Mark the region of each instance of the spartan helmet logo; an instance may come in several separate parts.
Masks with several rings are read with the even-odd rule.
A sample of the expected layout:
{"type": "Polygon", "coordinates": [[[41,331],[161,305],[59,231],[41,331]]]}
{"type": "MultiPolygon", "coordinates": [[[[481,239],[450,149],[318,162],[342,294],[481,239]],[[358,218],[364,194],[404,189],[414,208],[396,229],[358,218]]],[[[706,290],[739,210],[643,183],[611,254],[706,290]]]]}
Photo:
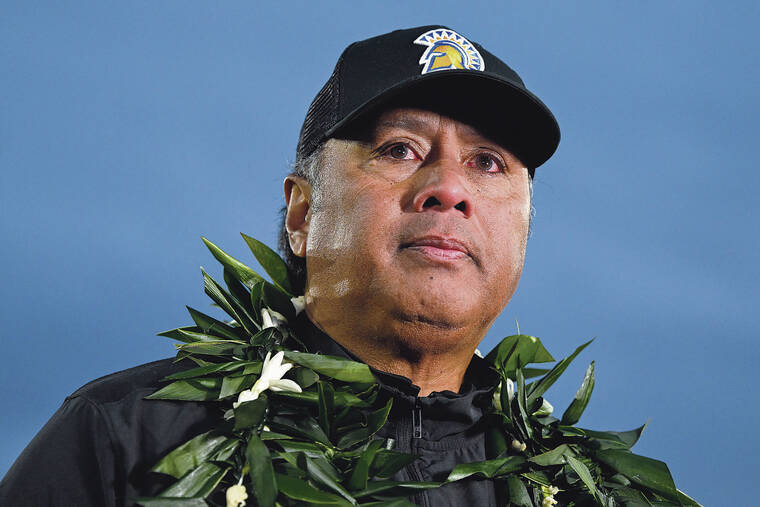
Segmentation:
{"type": "Polygon", "coordinates": [[[457,69],[484,70],[485,66],[481,55],[471,42],[452,30],[440,28],[431,30],[419,36],[413,43],[428,46],[418,62],[423,66],[421,74],[435,71],[457,69]]]}

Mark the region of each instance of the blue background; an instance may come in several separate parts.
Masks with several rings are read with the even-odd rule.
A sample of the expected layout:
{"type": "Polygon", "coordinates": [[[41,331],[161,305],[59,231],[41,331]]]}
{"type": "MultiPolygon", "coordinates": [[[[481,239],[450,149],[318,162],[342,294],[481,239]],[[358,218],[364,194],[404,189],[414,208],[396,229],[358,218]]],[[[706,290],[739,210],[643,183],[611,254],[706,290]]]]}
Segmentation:
{"type": "Polygon", "coordinates": [[[668,462],[678,486],[708,506],[747,505],[758,462],[758,397],[755,391],[759,295],[757,134],[760,105],[757,32],[760,10],[756,2],[537,2],[418,2],[24,2],[4,2],[0,10],[0,332],[3,347],[0,374],[0,475],[72,390],[98,376],[173,354],[172,343],[154,333],[190,323],[183,305],[207,308],[198,265],[221,273],[198,237],[203,234],[241,259],[251,259],[239,231],[274,244],[282,180],[293,160],[297,136],[305,111],[347,43],[397,28],[442,22],[480,43],[512,65],[556,114],[564,134],[557,156],[538,170],[535,185],[536,218],[521,286],[480,349],[487,350],[519,324],[523,332],[539,336],[558,358],[592,336],[598,337],[547,396],[560,413],[568,405],[590,360],[597,360],[597,387],[581,425],[598,429],[630,429],[652,419],[636,451],[668,462]]]}

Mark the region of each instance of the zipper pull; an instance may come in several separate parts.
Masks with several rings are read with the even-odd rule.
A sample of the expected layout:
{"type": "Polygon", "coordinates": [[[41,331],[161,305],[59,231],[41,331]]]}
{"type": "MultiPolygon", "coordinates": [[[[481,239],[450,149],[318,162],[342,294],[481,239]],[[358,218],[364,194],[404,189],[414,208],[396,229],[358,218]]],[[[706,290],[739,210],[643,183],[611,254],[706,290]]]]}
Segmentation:
{"type": "Polygon", "coordinates": [[[412,412],[413,430],[413,438],[418,439],[422,438],[422,408],[420,404],[418,399],[416,397],[415,401],[415,405],[412,412]]]}

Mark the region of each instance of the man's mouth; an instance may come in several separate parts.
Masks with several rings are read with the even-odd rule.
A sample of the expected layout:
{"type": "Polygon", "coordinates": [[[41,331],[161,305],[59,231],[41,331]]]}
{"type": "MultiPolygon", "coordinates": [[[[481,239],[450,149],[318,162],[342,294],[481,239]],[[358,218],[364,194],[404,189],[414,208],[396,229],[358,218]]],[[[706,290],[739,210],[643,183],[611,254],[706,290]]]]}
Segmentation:
{"type": "Polygon", "coordinates": [[[432,236],[419,238],[401,245],[402,249],[407,249],[418,252],[431,260],[446,261],[453,261],[470,257],[470,252],[466,245],[457,239],[432,236]]]}

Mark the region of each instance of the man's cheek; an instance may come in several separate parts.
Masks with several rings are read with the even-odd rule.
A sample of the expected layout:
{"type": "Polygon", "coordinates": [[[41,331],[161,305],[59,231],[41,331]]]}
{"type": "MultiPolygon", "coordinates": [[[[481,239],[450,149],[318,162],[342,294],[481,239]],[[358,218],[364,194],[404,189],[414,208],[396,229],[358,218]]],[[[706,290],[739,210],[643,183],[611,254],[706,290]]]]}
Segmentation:
{"type": "Polygon", "coordinates": [[[318,253],[323,256],[331,257],[336,253],[347,248],[351,244],[350,231],[344,218],[339,211],[333,206],[324,206],[314,213],[311,221],[308,241],[307,246],[307,253],[318,253]]]}

